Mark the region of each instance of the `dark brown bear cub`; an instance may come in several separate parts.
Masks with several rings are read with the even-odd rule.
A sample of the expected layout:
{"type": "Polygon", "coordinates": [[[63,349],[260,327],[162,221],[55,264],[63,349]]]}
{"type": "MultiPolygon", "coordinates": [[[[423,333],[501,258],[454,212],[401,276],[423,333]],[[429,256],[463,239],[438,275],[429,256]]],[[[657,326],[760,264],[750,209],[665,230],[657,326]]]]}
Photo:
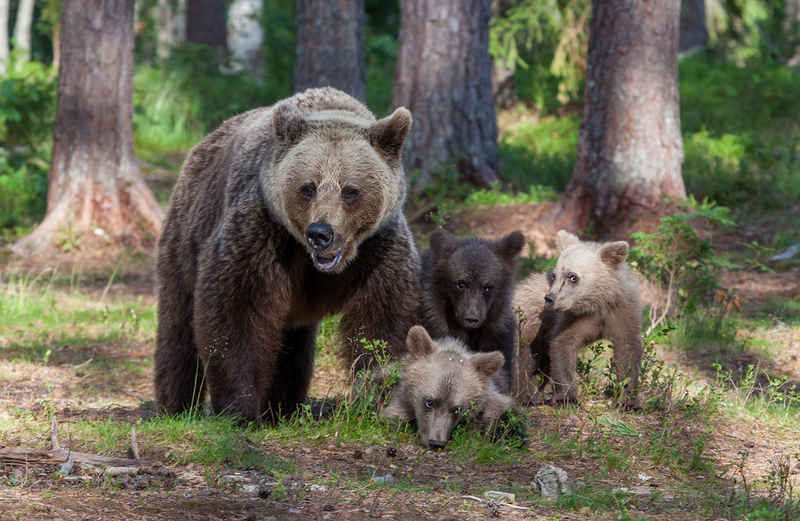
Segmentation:
{"type": "Polygon", "coordinates": [[[423,323],[434,338],[449,336],[457,338],[466,344],[469,349],[479,352],[501,351],[505,358],[503,369],[495,378],[499,391],[510,393],[510,379],[516,363],[516,323],[511,304],[518,257],[524,245],[524,236],[518,230],[495,242],[475,238],[455,238],[446,231],[438,230],[431,235],[430,248],[422,257],[423,323]]]}
{"type": "Polygon", "coordinates": [[[637,409],[639,403],[637,395],[643,347],[641,337],[641,321],[642,309],[636,277],[625,263],[629,248],[628,243],[623,241],[600,243],[580,240],[577,236],[562,230],[557,233],[556,243],[560,254],[555,268],[547,274],[536,273],[521,283],[515,291],[514,305],[523,311],[522,338],[519,360],[519,394],[523,401],[531,401],[539,390],[532,385],[533,377],[539,373],[548,378],[553,387],[552,403],[574,402],[578,399],[575,379],[578,354],[588,344],[600,339],[612,340],[613,348],[613,362],[618,382],[625,382],[624,406],[637,409]]]}
{"type": "Polygon", "coordinates": [[[213,410],[253,419],[292,411],[306,395],[312,374],[317,326],[324,315],[342,313],[340,328],[348,369],[355,360],[358,368],[369,364],[369,356],[359,351],[359,338],[384,339],[395,357],[404,353],[406,332],[419,318],[419,258],[401,208],[405,197],[405,176],[401,162],[402,146],[411,125],[411,114],[403,107],[379,122],[361,103],[342,92],[327,88],[311,89],[269,107],[255,109],[228,120],[189,152],[177,183],[158,245],[159,318],[154,366],[158,409],[172,414],[191,407],[207,387],[213,410]]]}
{"type": "Polygon", "coordinates": [[[491,434],[497,424],[513,405],[512,398],[498,392],[491,378],[501,370],[503,363],[503,355],[497,351],[489,353],[471,353],[459,340],[449,337],[433,340],[422,326],[416,325],[409,330],[407,340],[408,355],[404,361],[400,384],[393,394],[391,402],[381,413],[384,417],[416,422],[420,443],[427,448],[443,448],[449,440],[453,429],[462,422],[469,422],[470,426],[491,434]]]}

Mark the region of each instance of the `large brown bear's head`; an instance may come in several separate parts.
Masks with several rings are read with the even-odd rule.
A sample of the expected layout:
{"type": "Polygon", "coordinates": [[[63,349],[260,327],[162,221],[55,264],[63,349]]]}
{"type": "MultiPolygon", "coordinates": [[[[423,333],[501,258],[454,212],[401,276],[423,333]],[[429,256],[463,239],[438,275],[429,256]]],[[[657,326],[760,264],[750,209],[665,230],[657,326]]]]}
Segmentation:
{"type": "Polygon", "coordinates": [[[304,114],[292,104],[281,104],[274,109],[273,120],[276,142],[269,173],[265,178],[265,192],[273,209],[298,241],[305,246],[316,268],[322,272],[340,273],[358,255],[358,246],[401,210],[406,188],[401,158],[402,147],[412,122],[411,113],[401,106],[389,116],[376,122],[342,110],[328,110],[304,114]]]}

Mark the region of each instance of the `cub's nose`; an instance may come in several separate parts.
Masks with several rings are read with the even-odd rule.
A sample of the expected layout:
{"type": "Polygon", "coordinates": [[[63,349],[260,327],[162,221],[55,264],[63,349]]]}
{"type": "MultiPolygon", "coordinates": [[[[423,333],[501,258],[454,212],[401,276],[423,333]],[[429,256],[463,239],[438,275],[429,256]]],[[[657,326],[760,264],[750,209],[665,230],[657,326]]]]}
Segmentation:
{"type": "Polygon", "coordinates": [[[322,222],[316,222],[308,226],[305,232],[307,242],[316,250],[320,250],[324,249],[330,245],[334,236],[334,232],[332,228],[329,224],[322,222]]]}
{"type": "Polygon", "coordinates": [[[446,441],[436,440],[431,440],[433,439],[429,440],[429,444],[431,449],[443,449],[445,446],[447,442],[446,441]]]}
{"type": "Polygon", "coordinates": [[[550,293],[549,293],[545,295],[544,299],[547,304],[553,304],[554,302],[554,296],[550,293]]]}
{"type": "Polygon", "coordinates": [[[469,327],[476,327],[480,324],[480,320],[477,318],[469,318],[469,317],[464,319],[465,324],[469,327]]]}

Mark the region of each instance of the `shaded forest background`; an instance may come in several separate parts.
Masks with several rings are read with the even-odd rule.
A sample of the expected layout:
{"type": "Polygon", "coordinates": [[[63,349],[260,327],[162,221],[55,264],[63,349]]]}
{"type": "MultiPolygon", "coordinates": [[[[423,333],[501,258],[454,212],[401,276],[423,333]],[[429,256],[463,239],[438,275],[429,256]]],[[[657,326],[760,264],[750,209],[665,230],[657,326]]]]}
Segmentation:
{"type": "MultiPolygon", "coordinates": [[[[800,197],[798,162],[800,87],[796,67],[798,60],[797,6],[792,0],[773,2],[754,0],[712,0],[681,3],[680,118],[684,152],[683,175],[687,193],[699,201],[706,198],[746,216],[761,210],[791,207],[800,197]]],[[[136,153],[144,167],[172,162],[228,116],[290,96],[308,68],[296,38],[303,2],[268,0],[258,2],[190,2],[145,0],[135,2],[135,61],[133,99],[133,122],[136,153]],[[235,11],[252,3],[245,15],[245,31],[260,33],[260,40],[243,59],[236,49],[235,11]]],[[[453,205],[466,200],[535,202],[555,199],[573,177],[584,93],[591,6],[589,0],[497,0],[492,6],[489,34],[494,99],[500,124],[496,178],[470,178],[456,161],[439,165],[418,187],[409,204],[442,221],[453,205]]],[[[60,1],[35,2],[28,51],[12,38],[10,59],[0,82],[0,227],[6,244],[26,234],[45,215],[55,113],[60,1]]],[[[364,76],[364,99],[373,112],[380,116],[391,110],[393,86],[402,75],[397,70],[401,3],[366,0],[363,13],[363,71],[343,71],[345,77],[364,76]]],[[[9,1],[9,27],[14,27],[22,2],[9,1]]],[[[60,241],[62,249],[71,247],[68,238],[60,241]]],[[[163,206],[165,194],[155,191],[163,206]]]]}

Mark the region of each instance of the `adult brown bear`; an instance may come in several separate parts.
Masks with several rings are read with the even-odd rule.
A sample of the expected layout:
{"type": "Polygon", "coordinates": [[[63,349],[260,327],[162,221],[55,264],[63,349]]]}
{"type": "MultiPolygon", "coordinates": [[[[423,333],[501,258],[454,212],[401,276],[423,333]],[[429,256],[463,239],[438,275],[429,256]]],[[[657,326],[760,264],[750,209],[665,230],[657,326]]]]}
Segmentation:
{"type": "Polygon", "coordinates": [[[213,410],[255,419],[290,411],[306,396],[312,374],[317,326],[323,316],[340,312],[344,362],[359,369],[370,365],[371,357],[359,349],[361,338],[386,340],[393,356],[404,353],[407,330],[417,321],[419,312],[419,257],[402,211],[406,187],[400,152],[413,120],[405,107],[378,121],[362,104],[337,89],[309,89],[270,107],[258,108],[230,119],[191,150],[183,166],[159,242],[158,266],[159,292],[159,318],[155,359],[155,386],[158,409],[173,414],[193,406],[207,387],[213,410]]]}

